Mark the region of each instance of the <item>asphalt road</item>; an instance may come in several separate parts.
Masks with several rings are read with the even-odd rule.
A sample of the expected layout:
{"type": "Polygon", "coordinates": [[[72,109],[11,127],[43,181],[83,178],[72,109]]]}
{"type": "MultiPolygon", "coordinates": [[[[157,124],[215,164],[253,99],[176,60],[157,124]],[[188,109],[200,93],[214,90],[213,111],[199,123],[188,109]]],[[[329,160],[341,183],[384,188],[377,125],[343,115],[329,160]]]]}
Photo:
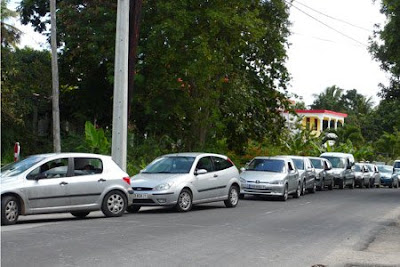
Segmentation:
{"type": "Polygon", "coordinates": [[[119,218],[106,218],[99,212],[91,213],[87,219],[77,219],[68,214],[21,216],[18,224],[1,228],[1,264],[6,267],[41,266],[175,266],[308,266],[319,264],[332,264],[339,261],[339,251],[348,250],[365,250],[380,228],[394,218],[400,218],[400,189],[379,188],[381,189],[349,189],[319,192],[283,202],[263,198],[247,197],[234,209],[225,208],[223,202],[196,206],[189,213],[180,213],[164,208],[146,208],[135,214],[127,214],[119,218]]]}

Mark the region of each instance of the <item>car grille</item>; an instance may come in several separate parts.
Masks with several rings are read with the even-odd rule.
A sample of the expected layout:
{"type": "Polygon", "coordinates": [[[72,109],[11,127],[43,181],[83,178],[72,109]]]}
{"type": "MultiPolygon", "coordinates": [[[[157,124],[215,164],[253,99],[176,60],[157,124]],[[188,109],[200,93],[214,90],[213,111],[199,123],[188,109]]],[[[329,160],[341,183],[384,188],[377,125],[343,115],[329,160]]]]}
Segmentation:
{"type": "Polygon", "coordinates": [[[134,199],[133,202],[135,204],[150,204],[155,203],[153,200],[149,199],[134,199]]]}
{"type": "Polygon", "coordinates": [[[273,191],[270,189],[251,189],[245,188],[244,191],[247,192],[262,193],[270,193],[273,191]]]}
{"type": "Polygon", "coordinates": [[[133,187],[131,188],[135,191],[150,191],[154,188],[144,187],[133,187]]]}

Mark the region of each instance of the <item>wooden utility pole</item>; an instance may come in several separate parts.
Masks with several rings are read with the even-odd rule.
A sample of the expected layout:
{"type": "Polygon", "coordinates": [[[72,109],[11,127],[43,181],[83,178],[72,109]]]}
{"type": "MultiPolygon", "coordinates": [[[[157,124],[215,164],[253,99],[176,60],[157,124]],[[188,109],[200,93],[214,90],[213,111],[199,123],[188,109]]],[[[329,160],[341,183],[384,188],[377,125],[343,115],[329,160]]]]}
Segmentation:
{"type": "Polygon", "coordinates": [[[56,0],[50,0],[51,25],[51,39],[52,61],[52,108],[53,128],[52,126],[54,152],[58,153],[61,152],[60,127],[60,123],[59,100],[59,85],[58,62],[57,52],[56,29],[56,0]]]}
{"type": "Polygon", "coordinates": [[[129,37],[129,0],[118,0],[116,32],[115,60],[114,83],[113,112],[112,141],[112,159],[124,170],[126,170],[127,146],[127,126],[128,104],[128,59],[129,37]]]}

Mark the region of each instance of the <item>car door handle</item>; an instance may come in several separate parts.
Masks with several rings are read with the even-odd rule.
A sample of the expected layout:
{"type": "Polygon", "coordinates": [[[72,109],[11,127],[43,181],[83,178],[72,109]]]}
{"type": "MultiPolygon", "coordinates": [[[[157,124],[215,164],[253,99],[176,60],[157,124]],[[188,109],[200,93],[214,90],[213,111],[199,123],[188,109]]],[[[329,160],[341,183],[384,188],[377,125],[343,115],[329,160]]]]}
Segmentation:
{"type": "Polygon", "coordinates": [[[213,177],[215,178],[218,177],[217,173],[216,175],[215,173],[213,177]]]}
{"type": "Polygon", "coordinates": [[[102,178],[97,181],[99,182],[105,182],[106,180],[102,178]]]}
{"type": "Polygon", "coordinates": [[[67,185],[68,183],[63,181],[63,182],[60,183],[61,186],[67,185]]]}

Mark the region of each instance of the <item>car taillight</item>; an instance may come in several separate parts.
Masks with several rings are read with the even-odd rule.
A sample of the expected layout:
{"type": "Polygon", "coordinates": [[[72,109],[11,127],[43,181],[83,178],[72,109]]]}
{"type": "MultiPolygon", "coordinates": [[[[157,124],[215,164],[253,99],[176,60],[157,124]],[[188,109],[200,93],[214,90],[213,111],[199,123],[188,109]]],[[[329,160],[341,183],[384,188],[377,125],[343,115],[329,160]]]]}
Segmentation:
{"type": "Polygon", "coordinates": [[[123,179],[126,183],[130,185],[131,184],[130,181],[130,177],[124,177],[123,179]]]}

